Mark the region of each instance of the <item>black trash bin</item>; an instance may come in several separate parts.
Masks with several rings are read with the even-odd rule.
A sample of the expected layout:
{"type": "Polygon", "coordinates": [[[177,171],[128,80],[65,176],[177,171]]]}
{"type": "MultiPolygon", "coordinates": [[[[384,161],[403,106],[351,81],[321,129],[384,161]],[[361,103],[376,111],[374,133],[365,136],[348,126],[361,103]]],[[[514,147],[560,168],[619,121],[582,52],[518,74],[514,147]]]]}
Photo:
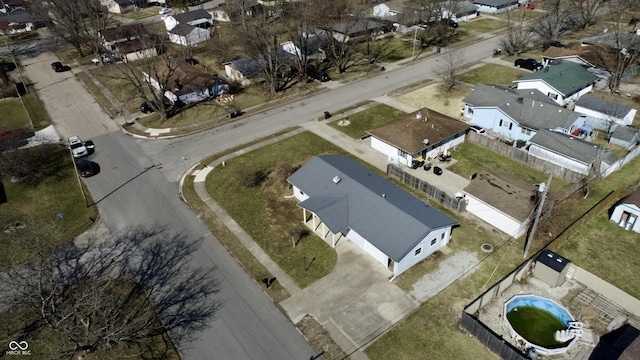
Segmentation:
{"type": "Polygon", "coordinates": [[[331,118],[331,116],[332,116],[330,112],[326,111],[324,113],[324,118],[327,119],[331,118]]]}

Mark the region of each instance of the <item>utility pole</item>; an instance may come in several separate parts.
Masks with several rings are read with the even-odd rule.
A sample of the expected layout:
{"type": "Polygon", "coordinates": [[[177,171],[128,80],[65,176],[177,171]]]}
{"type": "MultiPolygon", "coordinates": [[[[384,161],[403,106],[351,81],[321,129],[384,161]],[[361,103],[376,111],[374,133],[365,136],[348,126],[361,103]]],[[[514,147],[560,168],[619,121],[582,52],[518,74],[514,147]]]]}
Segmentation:
{"type": "Polygon", "coordinates": [[[549,175],[546,183],[541,183],[545,185],[545,186],[542,192],[541,196],[536,212],[531,229],[525,243],[524,253],[523,254],[523,258],[526,258],[530,247],[531,242],[535,233],[539,218],[540,218],[544,203],[552,178],[552,173],[550,172],[547,174],[549,175]]]}

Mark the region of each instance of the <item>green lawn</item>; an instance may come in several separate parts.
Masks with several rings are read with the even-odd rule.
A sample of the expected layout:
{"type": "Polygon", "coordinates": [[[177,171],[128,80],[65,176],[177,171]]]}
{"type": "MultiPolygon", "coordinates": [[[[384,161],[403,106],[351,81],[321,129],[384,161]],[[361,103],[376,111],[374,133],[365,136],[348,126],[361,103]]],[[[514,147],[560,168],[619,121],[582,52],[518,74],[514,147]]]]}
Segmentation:
{"type": "Polygon", "coordinates": [[[338,121],[333,121],[329,123],[329,125],[343,132],[349,136],[358,139],[366,135],[366,131],[378,127],[394,120],[405,113],[402,111],[384,104],[380,104],[354,114],[346,116],[340,120],[348,120],[350,125],[340,126],[338,121]]]}
{"type": "Polygon", "coordinates": [[[229,160],[225,167],[218,166],[209,176],[206,183],[207,190],[212,197],[261,247],[282,269],[294,279],[299,286],[305,287],[332,271],[336,261],[337,255],[331,247],[314,235],[308,234],[301,239],[294,248],[290,230],[306,230],[301,223],[302,215],[295,199],[284,198],[292,193],[285,180],[274,171],[279,164],[289,164],[295,168],[305,163],[314,155],[325,153],[343,153],[340,149],[311,133],[304,133],[229,160]],[[260,184],[247,188],[240,183],[253,174],[258,174],[264,178],[260,184]],[[305,272],[305,259],[317,258],[305,272]]]}
{"type": "Polygon", "coordinates": [[[475,84],[479,83],[488,84],[492,84],[513,85],[513,81],[527,74],[526,72],[514,67],[509,67],[496,64],[487,64],[460,75],[460,81],[470,84],[475,84]]]}
{"type": "MultiPolygon", "coordinates": [[[[458,162],[446,168],[468,179],[474,173],[493,171],[499,171],[516,176],[532,184],[537,184],[546,180],[547,176],[542,172],[526,165],[512,160],[507,157],[499,155],[485,148],[467,142],[452,151],[453,158],[458,162]]],[[[556,192],[562,193],[568,189],[571,185],[557,178],[553,178],[550,188],[556,192]]]]}
{"type": "Polygon", "coordinates": [[[20,127],[28,127],[30,123],[28,115],[23,106],[22,101],[18,98],[7,98],[3,99],[0,99],[0,114],[3,114],[0,118],[0,129],[12,129],[20,127]]]}
{"type": "Polygon", "coordinates": [[[506,23],[503,21],[487,18],[478,18],[471,21],[465,22],[459,22],[460,28],[465,30],[479,32],[484,33],[489,32],[505,27],[506,23]]]}
{"type": "Polygon", "coordinates": [[[122,14],[114,14],[115,17],[120,17],[128,19],[137,20],[143,19],[149,17],[154,16],[159,14],[160,7],[152,6],[145,8],[138,9],[122,14]]]}
{"type": "MultiPolygon", "coordinates": [[[[70,243],[75,236],[83,232],[94,223],[89,218],[95,219],[97,215],[97,210],[95,206],[87,208],[78,184],[68,150],[64,147],[59,145],[44,145],[20,151],[27,153],[30,160],[39,166],[35,179],[21,182],[12,182],[10,175],[2,178],[7,196],[8,202],[0,205],[0,228],[15,222],[23,222],[29,226],[40,221],[59,223],[63,232],[61,246],[70,243]]],[[[12,246],[6,233],[0,231],[0,247],[4,248],[0,255],[0,260],[5,256],[13,255],[25,260],[29,258],[30,254],[14,254],[12,246]]],[[[89,198],[89,204],[93,201],[89,198]]]]}

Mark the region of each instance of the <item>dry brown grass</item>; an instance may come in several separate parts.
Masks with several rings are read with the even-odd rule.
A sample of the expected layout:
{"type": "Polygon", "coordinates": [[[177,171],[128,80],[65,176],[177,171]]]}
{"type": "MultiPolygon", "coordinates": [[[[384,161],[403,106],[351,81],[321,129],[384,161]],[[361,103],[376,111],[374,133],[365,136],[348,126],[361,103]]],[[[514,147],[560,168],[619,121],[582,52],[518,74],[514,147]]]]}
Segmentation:
{"type": "Polygon", "coordinates": [[[462,119],[460,111],[464,105],[462,101],[468,94],[470,89],[463,85],[456,87],[449,92],[441,83],[435,83],[401,96],[397,99],[406,104],[419,108],[429,108],[457,119],[462,119]]]}

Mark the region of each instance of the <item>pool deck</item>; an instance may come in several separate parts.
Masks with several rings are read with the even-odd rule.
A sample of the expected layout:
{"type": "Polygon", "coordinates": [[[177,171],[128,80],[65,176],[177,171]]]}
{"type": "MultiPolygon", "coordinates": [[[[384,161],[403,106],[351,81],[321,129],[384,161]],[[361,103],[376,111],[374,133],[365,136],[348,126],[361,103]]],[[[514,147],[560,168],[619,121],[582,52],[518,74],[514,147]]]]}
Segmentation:
{"type": "MultiPolygon", "coordinates": [[[[526,281],[515,283],[508,288],[480,310],[478,319],[516,347],[524,350],[522,343],[516,343],[516,339],[512,338],[507,329],[503,323],[503,315],[504,303],[509,300],[512,296],[531,294],[551,299],[562,305],[569,310],[572,316],[578,320],[581,314],[576,314],[569,308],[569,301],[577,294],[584,290],[584,286],[572,281],[567,281],[562,286],[556,287],[552,287],[540,280],[530,276],[526,281]]],[[[589,336],[592,330],[597,333],[597,329],[591,329],[591,325],[588,321],[584,322],[585,336],[579,340],[562,355],[545,356],[546,359],[566,359],[587,360],[593,349],[596,343],[590,344],[592,337],[589,336]]],[[[593,341],[597,341],[597,336],[593,341]]]]}

